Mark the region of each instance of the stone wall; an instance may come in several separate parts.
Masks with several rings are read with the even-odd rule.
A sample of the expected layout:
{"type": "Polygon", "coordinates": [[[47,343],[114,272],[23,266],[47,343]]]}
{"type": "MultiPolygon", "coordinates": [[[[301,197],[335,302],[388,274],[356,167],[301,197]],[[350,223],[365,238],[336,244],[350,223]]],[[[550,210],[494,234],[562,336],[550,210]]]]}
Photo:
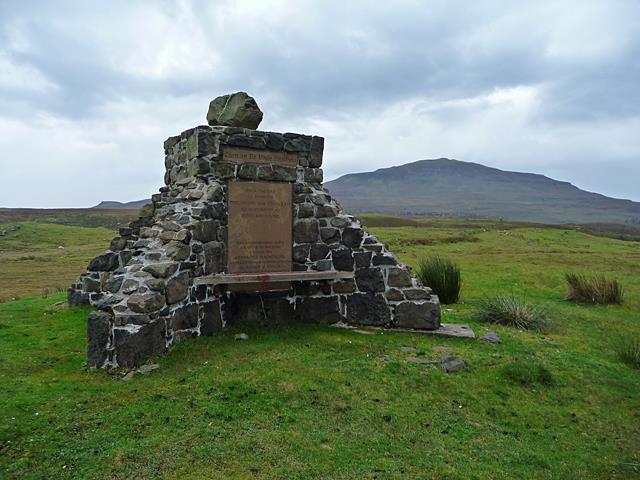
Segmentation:
{"type": "Polygon", "coordinates": [[[139,219],[119,231],[106,252],[91,261],[87,270],[68,291],[70,305],[90,303],[95,309],[88,319],[88,365],[100,367],[127,367],[139,365],[149,355],[162,352],[186,338],[212,334],[230,324],[243,321],[272,321],[289,318],[303,321],[425,329],[439,328],[440,310],[438,299],[414,277],[378,239],[364,231],[357,219],[345,213],[322,185],[323,138],[289,133],[284,134],[231,127],[199,126],[165,141],[165,184],[142,211],[139,219]],[[353,271],[353,279],[294,282],[285,292],[231,292],[223,285],[194,285],[193,278],[226,272],[227,214],[227,184],[229,180],[288,182],[293,184],[293,271],[353,271]],[[260,163],[241,163],[225,161],[225,149],[235,147],[270,152],[284,152],[295,155],[298,166],[260,163]]]}

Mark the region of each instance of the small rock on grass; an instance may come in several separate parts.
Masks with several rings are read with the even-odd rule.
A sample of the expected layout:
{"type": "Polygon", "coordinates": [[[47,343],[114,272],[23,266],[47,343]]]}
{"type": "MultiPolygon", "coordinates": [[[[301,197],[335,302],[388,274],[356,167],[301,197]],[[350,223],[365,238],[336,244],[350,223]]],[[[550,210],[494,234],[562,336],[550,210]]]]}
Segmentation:
{"type": "Polygon", "coordinates": [[[157,369],[160,368],[160,364],[148,364],[141,367],[137,370],[137,373],[144,374],[144,375],[148,374],[152,371],[157,369]]]}
{"type": "Polygon", "coordinates": [[[122,378],[123,381],[131,381],[133,378],[135,374],[135,371],[132,370],[132,371],[127,372],[122,378]]]}
{"type": "Polygon", "coordinates": [[[456,372],[462,370],[466,368],[465,362],[461,359],[457,357],[448,355],[443,355],[440,360],[440,366],[445,372],[450,373],[456,372]]]}
{"type": "Polygon", "coordinates": [[[493,331],[487,331],[484,335],[479,338],[479,340],[489,343],[497,344],[501,343],[501,340],[497,334],[493,331]]]}
{"type": "Polygon", "coordinates": [[[234,339],[237,340],[248,340],[249,338],[247,334],[245,333],[241,333],[234,335],[234,339]]]}

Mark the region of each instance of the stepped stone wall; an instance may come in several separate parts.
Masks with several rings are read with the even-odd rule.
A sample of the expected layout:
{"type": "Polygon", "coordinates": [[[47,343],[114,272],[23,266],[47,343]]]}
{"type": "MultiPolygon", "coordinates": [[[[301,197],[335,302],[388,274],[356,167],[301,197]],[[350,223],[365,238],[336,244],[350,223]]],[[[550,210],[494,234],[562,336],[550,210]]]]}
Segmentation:
{"type": "Polygon", "coordinates": [[[91,261],[87,270],[67,292],[70,305],[90,303],[95,309],[88,318],[88,367],[131,367],[187,338],[212,334],[230,324],[248,321],[268,322],[289,319],[304,321],[421,329],[439,328],[440,308],[438,298],[418,281],[377,238],[364,231],[359,221],[345,212],[322,185],[323,138],[299,134],[266,132],[235,127],[198,126],[165,141],[165,185],[142,210],[139,219],[119,231],[106,252],[91,261]],[[228,186],[230,181],[290,183],[292,187],[293,271],[352,272],[352,278],[314,281],[293,281],[280,291],[263,291],[259,288],[234,290],[225,285],[194,285],[195,278],[228,272],[228,186]],[[280,156],[287,159],[288,165],[269,160],[280,156]]]}

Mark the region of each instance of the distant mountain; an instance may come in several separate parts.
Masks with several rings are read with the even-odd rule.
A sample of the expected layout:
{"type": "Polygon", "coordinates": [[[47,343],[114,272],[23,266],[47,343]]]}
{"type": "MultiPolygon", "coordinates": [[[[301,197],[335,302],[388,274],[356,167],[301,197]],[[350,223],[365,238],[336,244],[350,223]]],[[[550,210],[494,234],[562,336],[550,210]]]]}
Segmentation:
{"type": "Polygon", "coordinates": [[[91,208],[98,209],[138,209],[151,202],[148,198],[143,200],[133,201],[129,202],[109,201],[103,201],[91,208]]]}
{"type": "Polygon", "coordinates": [[[398,215],[436,215],[472,218],[495,218],[546,223],[592,223],[596,222],[640,224],[640,203],[627,200],[616,199],[582,190],[567,182],[557,181],[542,175],[505,171],[469,162],[441,158],[433,160],[424,160],[365,173],[349,174],[324,184],[335,198],[342,203],[346,210],[355,213],[380,213],[398,215]]]}

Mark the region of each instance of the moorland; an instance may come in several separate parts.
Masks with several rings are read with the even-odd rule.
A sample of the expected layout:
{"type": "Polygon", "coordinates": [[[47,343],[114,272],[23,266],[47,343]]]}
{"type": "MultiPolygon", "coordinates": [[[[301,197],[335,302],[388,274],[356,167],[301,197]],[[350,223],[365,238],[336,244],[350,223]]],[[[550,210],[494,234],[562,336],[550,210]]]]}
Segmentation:
{"type": "Polygon", "coordinates": [[[34,217],[4,221],[3,226],[19,224],[20,228],[0,238],[0,413],[0,478],[196,478],[446,478],[450,479],[549,478],[640,478],[640,370],[620,360],[616,352],[621,340],[640,336],[640,242],[601,228],[593,236],[583,228],[500,222],[435,219],[413,220],[366,215],[365,222],[406,263],[415,267],[421,258],[438,255],[454,260],[461,268],[463,284],[459,303],[443,306],[443,322],[469,324],[478,336],[493,329],[502,341],[496,345],[473,340],[277,322],[267,326],[236,326],[216,336],[184,341],[166,355],[151,360],[161,367],[146,375],[135,374],[131,381],[123,381],[124,371],[104,372],[84,368],[87,308],[67,308],[63,290],[114,235],[112,224],[83,226],[65,220],[34,217]],[[548,332],[541,333],[482,323],[477,316],[477,300],[496,292],[520,297],[545,308],[554,325],[548,332]],[[619,280],[625,289],[621,305],[581,305],[566,300],[566,272],[600,273],[619,280]],[[467,369],[449,375],[435,365],[415,363],[407,357],[437,359],[447,353],[465,360],[467,369]],[[246,342],[233,339],[239,331],[249,334],[246,342]],[[529,375],[533,370],[546,372],[544,376],[529,375]]]}

